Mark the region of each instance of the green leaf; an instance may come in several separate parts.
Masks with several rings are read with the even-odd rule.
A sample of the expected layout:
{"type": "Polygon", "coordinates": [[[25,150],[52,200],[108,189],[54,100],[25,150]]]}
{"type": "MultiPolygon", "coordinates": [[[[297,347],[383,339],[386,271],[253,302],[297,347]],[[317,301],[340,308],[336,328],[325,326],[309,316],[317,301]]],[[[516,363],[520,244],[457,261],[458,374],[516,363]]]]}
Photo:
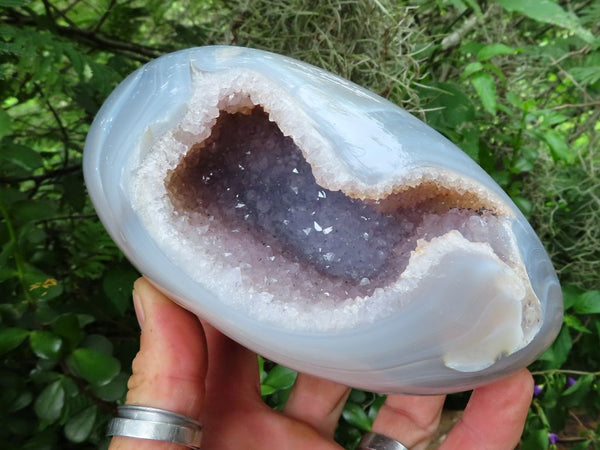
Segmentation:
{"type": "MultiPolygon", "coordinates": [[[[592,448],[593,448],[592,445],[594,441],[586,439],[586,440],[580,442],[575,444],[570,447],[570,450],[588,450],[592,448]]],[[[597,442],[597,439],[594,440],[597,442]]]]}
{"type": "Polygon", "coordinates": [[[99,398],[105,401],[112,402],[122,399],[125,395],[127,391],[127,386],[129,375],[125,373],[121,372],[115,378],[105,385],[101,386],[92,386],[92,392],[99,398]]]}
{"type": "Polygon", "coordinates": [[[582,293],[576,300],[574,304],[574,311],[579,314],[600,314],[600,290],[592,290],[582,293]]]}
{"type": "Polygon", "coordinates": [[[479,50],[477,54],[477,59],[480,61],[485,61],[490,59],[496,56],[501,55],[515,54],[518,50],[503,44],[495,43],[486,46],[479,50]]]}
{"type": "MultiPolygon", "coordinates": [[[[475,117],[475,109],[469,97],[464,94],[458,86],[448,83],[434,83],[429,86],[433,89],[422,92],[424,95],[433,96],[432,100],[427,106],[433,110],[428,113],[428,122],[439,129],[455,129],[466,123],[472,123],[475,117]]],[[[477,133],[468,133],[472,135],[477,133]]]]}
{"type": "Polygon", "coordinates": [[[258,371],[260,378],[260,383],[262,384],[267,375],[267,373],[264,369],[264,367],[265,361],[263,357],[259,355],[257,355],[258,367],[258,371]]]}
{"type": "Polygon", "coordinates": [[[15,412],[21,410],[26,407],[30,405],[33,399],[33,394],[29,391],[25,390],[19,392],[14,399],[13,398],[8,409],[9,412],[15,412]]]}
{"type": "Polygon", "coordinates": [[[349,395],[348,400],[352,402],[360,404],[364,403],[367,399],[367,394],[365,391],[358,389],[352,389],[349,395]]]}
{"type": "Polygon", "coordinates": [[[57,434],[55,429],[51,428],[48,428],[34,434],[32,438],[28,440],[22,448],[22,450],[55,450],[57,447],[57,434]]]}
{"type": "Polygon", "coordinates": [[[569,72],[573,77],[577,81],[581,84],[586,85],[593,84],[600,80],[600,65],[594,65],[596,66],[580,67],[574,67],[569,70],[569,72]]]}
{"type": "Polygon", "coordinates": [[[24,6],[28,3],[28,0],[0,0],[0,7],[7,7],[5,8],[24,6]]]}
{"type": "Polygon", "coordinates": [[[57,213],[58,205],[56,201],[48,199],[44,199],[32,200],[30,199],[26,201],[15,203],[13,206],[15,216],[22,222],[29,221],[35,221],[48,219],[54,217],[57,213]]]}
{"type": "Polygon", "coordinates": [[[486,72],[477,72],[471,76],[471,82],[479,96],[486,111],[493,115],[496,115],[496,89],[493,76],[486,72]]]}
{"type": "Polygon", "coordinates": [[[28,287],[29,292],[32,297],[36,299],[40,299],[49,300],[58,297],[62,292],[62,285],[58,280],[41,272],[36,268],[30,265],[26,265],[27,272],[24,275],[24,282],[28,287]]]}
{"type": "Polygon", "coordinates": [[[543,140],[547,143],[551,151],[554,160],[557,161],[561,160],[571,164],[576,160],[576,155],[567,144],[565,136],[553,129],[549,129],[537,134],[543,140]]]}
{"type": "Polygon", "coordinates": [[[8,206],[13,204],[26,198],[26,195],[17,188],[5,188],[0,185],[0,205],[8,206]]]}
{"type": "Polygon", "coordinates": [[[112,355],[113,351],[113,343],[106,337],[102,335],[95,334],[87,335],[81,343],[81,347],[85,348],[92,349],[105,354],[112,355]]]}
{"type": "Polygon", "coordinates": [[[382,394],[373,394],[377,396],[376,397],[372,404],[370,406],[368,410],[368,416],[372,422],[373,421],[374,421],[381,408],[382,408],[387,398],[387,396],[382,394]]]}
{"type": "Polygon", "coordinates": [[[10,260],[13,256],[16,249],[15,241],[9,241],[4,244],[1,249],[0,254],[0,283],[8,279],[18,275],[18,272],[14,268],[9,266],[10,260]]]}
{"type": "Polygon", "coordinates": [[[297,372],[293,371],[293,370],[277,364],[273,369],[270,370],[263,382],[263,386],[261,388],[261,394],[264,386],[264,392],[269,392],[262,395],[267,395],[278,390],[290,388],[293,384],[297,376],[297,372]]]}
{"type": "Polygon", "coordinates": [[[573,285],[567,285],[562,286],[563,299],[565,311],[568,311],[576,302],[579,298],[582,293],[581,289],[573,285]]]}
{"type": "Polygon", "coordinates": [[[66,378],[66,377],[62,379],[64,389],[65,389],[66,396],[72,398],[81,398],[80,394],[80,390],[77,384],[74,380],[74,379],[70,377],[66,378]]]}
{"type": "Polygon", "coordinates": [[[69,344],[70,348],[75,348],[81,341],[83,333],[80,323],[76,315],[71,313],[60,315],[52,324],[52,328],[55,333],[64,338],[69,344]]]}
{"type": "Polygon", "coordinates": [[[528,199],[524,197],[520,196],[513,196],[512,198],[515,203],[527,218],[531,217],[531,213],[533,206],[532,202],[528,199]]]}
{"type": "Polygon", "coordinates": [[[561,367],[567,359],[567,358],[572,347],[572,340],[567,326],[563,326],[558,336],[552,346],[541,355],[539,359],[548,363],[547,367],[551,369],[557,369],[561,367]]]}
{"type": "MultiPolygon", "coordinates": [[[[2,172],[17,176],[31,175],[32,171],[43,166],[43,158],[38,152],[26,146],[12,143],[0,146],[0,160],[1,164],[0,169],[2,172]]],[[[1,133],[1,124],[0,126],[0,135],[1,133]]]]}
{"type": "Polygon", "coordinates": [[[546,450],[549,444],[548,439],[548,431],[544,429],[534,430],[528,433],[527,436],[521,443],[520,450],[546,450]]]}
{"type": "Polygon", "coordinates": [[[10,134],[12,130],[12,122],[11,118],[7,112],[3,109],[0,109],[0,139],[6,135],[10,134]]]}
{"type": "Polygon", "coordinates": [[[566,325],[571,328],[577,331],[585,333],[591,333],[591,331],[584,326],[581,322],[577,316],[569,315],[565,315],[563,320],[566,325]]]}
{"type": "Polygon", "coordinates": [[[111,356],[93,349],[79,348],[74,351],[67,359],[68,366],[75,375],[84,379],[94,386],[102,386],[107,384],[116,377],[120,370],[121,366],[119,361],[115,358],[111,356]]]}
{"type": "Polygon", "coordinates": [[[29,331],[19,328],[6,328],[4,329],[0,329],[0,355],[7,353],[19,346],[27,337],[29,335],[29,331]]]}
{"type": "Polygon", "coordinates": [[[481,8],[478,3],[477,0],[465,0],[465,3],[469,5],[475,12],[478,18],[481,18],[483,14],[481,10],[481,8]]]}
{"type": "Polygon", "coordinates": [[[566,406],[574,406],[581,405],[584,399],[590,391],[592,384],[594,380],[594,376],[590,374],[580,377],[575,383],[564,391],[562,395],[561,403],[566,406]]]}
{"type": "Polygon", "coordinates": [[[583,27],[578,17],[574,13],[565,11],[561,6],[554,1],[550,0],[495,0],[509,12],[518,12],[536,21],[550,24],[565,28],[572,32],[579,37],[588,43],[594,43],[596,39],[592,32],[583,27]]]}
{"type": "Polygon", "coordinates": [[[71,442],[80,443],[85,441],[91,433],[93,429],[97,414],[97,407],[94,405],[86,408],[70,418],[65,425],[64,430],[65,437],[71,442]]]}
{"type": "Polygon", "coordinates": [[[272,386],[261,384],[261,396],[265,396],[270,395],[276,392],[278,390],[272,386]]]}
{"type": "Polygon", "coordinates": [[[371,431],[372,423],[367,414],[359,404],[351,402],[347,402],[342,413],[343,418],[349,423],[362,430],[366,432],[371,431]]]}
{"type": "Polygon", "coordinates": [[[116,267],[108,271],[103,280],[103,289],[106,295],[122,316],[131,306],[131,295],[134,281],[139,277],[139,274],[131,268],[116,267]]]}
{"type": "Polygon", "coordinates": [[[52,332],[46,331],[32,331],[30,337],[30,345],[33,351],[39,358],[46,359],[56,359],[60,354],[62,348],[63,342],[62,338],[52,332]]]}
{"type": "Polygon", "coordinates": [[[473,74],[482,71],[484,67],[480,62],[472,62],[467,65],[464,69],[462,75],[463,78],[467,78],[473,74]]]}
{"type": "Polygon", "coordinates": [[[53,423],[60,418],[64,406],[65,398],[65,392],[60,379],[48,385],[44,389],[38,397],[34,405],[34,409],[37,416],[44,421],[48,423],[53,423]]]}
{"type": "Polygon", "coordinates": [[[517,158],[511,168],[514,173],[518,173],[529,172],[533,171],[534,167],[535,167],[534,162],[531,158],[521,156],[517,158]]]}

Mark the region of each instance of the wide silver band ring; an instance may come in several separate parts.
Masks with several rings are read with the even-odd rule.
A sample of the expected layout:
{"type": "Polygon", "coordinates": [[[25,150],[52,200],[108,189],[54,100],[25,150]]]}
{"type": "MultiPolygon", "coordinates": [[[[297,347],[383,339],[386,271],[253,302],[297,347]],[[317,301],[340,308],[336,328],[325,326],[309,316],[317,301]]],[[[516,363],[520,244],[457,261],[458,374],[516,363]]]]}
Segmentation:
{"type": "Polygon", "coordinates": [[[401,443],[393,439],[381,434],[371,432],[366,434],[361,440],[356,450],[410,450],[401,443]]]}
{"type": "Polygon", "coordinates": [[[120,436],[161,441],[179,444],[195,449],[200,449],[202,435],[201,424],[196,420],[187,416],[156,408],[128,405],[118,406],[118,417],[113,418],[108,425],[107,436],[120,436]]]}

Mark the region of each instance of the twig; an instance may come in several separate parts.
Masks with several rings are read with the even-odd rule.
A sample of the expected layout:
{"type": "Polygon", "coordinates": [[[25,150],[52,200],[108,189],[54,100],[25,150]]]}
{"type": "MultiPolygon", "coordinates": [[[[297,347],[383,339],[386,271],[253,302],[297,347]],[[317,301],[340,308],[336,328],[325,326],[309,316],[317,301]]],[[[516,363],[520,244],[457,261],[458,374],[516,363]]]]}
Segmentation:
{"type": "Polygon", "coordinates": [[[471,31],[479,21],[477,15],[472,15],[455,31],[445,37],[442,41],[441,45],[443,50],[446,50],[450,48],[458,45],[465,35],[471,31]]]}
{"type": "Polygon", "coordinates": [[[63,168],[68,167],[69,159],[69,142],[70,140],[68,132],[63,123],[58,113],[51,103],[49,99],[45,95],[38,83],[34,83],[35,88],[40,95],[43,99],[54,118],[63,136],[63,150],[64,154],[63,159],[63,168]]]}
{"type": "Polygon", "coordinates": [[[553,65],[562,62],[563,60],[576,55],[588,52],[590,48],[589,45],[584,45],[581,49],[574,51],[569,52],[565,54],[553,62],[553,65]]]}
{"type": "Polygon", "coordinates": [[[592,101],[590,102],[574,104],[565,104],[553,107],[551,110],[554,111],[570,108],[584,108],[592,106],[600,105],[600,101],[592,101]]]}
{"type": "Polygon", "coordinates": [[[93,30],[93,32],[98,33],[100,29],[107,19],[112,11],[113,7],[115,6],[116,0],[111,0],[111,1],[106,10],[95,26],[93,30]]]}
{"type": "Polygon", "coordinates": [[[573,85],[577,87],[582,93],[585,98],[589,100],[590,97],[586,90],[574,79],[574,77],[559,64],[558,61],[551,57],[552,63],[557,66],[560,72],[573,83],[573,85]]]}
{"type": "Polygon", "coordinates": [[[58,221],[65,220],[79,220],[92,219],[97,217],[97,215],[95,214],[79,214],[81,215],[76,215],[60,216],[37,220],[36,223],[45,223],[58,221]]]}
{"type": "MultiPolygon", "coordinates": [[[[146,62],[159,56],[163,53],[160,49],[130,42],[121,41],[101,34],[72,27],[53,24],[54,29],[57,34],[67,37],[80,39],[89,46],[105,51],[112,51],[116,53],[121,53],[141,62],[146,62]]],[[[36,21],[34,18],[26,16],[14,10],[10,10],[8,15],[2,18],[5,22],[23,26],[24,25],[34,25],[36,21]]]]}
{"type": "Polygon", "coordinates": [[[17,275],[25,300],[30,307],[34,304],[29,290],[25,280],[25,264],[20,249],[18,237],[10,216],[9,217],[9,212],[0,201],[0,215],[4,220],[5,224],[10,240],[13,245],[13,257],[17,271],[17,275]]]}
{"type": "Polygon", "coordinates": [[[51,171],[38,175],[32,175],[20,177],[0,177],[0,183],[17,183],[27,181],[33,181],[37,183],[50,179],[59,177],[63,175],[76,172],[81,171],[81,165],[75,165],[51,171]]]}
{"type": "Polygon", "coordinates": [[[553,369],[548,369],[550,370],[534,371],[531,372],[532,375],[547,375],[557,373],[563,374],[582,375],[587,375],[598,376],[600,375],[600,371],[595,372],[591,372],[575,370],[553,369]]]}

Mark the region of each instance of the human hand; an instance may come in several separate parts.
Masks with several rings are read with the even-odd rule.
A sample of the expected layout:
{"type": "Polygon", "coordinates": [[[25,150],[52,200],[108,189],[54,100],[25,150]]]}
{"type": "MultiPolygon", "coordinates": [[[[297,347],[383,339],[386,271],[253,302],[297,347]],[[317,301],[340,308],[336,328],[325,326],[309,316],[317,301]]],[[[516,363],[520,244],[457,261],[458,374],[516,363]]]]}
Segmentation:
{"type": "MultiPolygon", "coordinates": [[[[133,374],[128,384],[127,404],[161,408],[198,419],[203,425],[202,449],[245,449],[332,450],[341,448],[332,438],[349,391],[347,387],[305,374],[299,374],[283,412],[271,410],[261,399],[257,358],[255,354],[229,339],[211,326],[169,300],[152,286],[145,278],[139,278],[134,287],[134,306],[142,329],[140,350],[133,363],[133,374]]],[[[519,440],[533,392],[533,380],[528,370],[522,370],[510,376],[475,390],[460,421],[449,434],[440,448],[444,450],[514,449],[519,440]]],[[[445,396],[416,396],[390,395],[374,421],[373,432],[384,434],[401,442],[411,450],[424,449],[437,429],[445,396]]],[[[132,450],[142,448],[149,450],[186,449],[182,445],[124,437],[113,437],[109,450],[132,450]]]]}

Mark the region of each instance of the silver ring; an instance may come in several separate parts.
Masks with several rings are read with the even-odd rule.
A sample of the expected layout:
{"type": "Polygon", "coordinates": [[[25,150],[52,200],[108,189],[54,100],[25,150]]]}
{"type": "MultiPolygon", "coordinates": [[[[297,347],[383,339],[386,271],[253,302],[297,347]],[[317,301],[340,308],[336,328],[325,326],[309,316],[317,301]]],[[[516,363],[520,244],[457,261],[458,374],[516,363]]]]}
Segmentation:
{"type": "Polygon", "coordinates": [[[405,446],[399,442],[382,434],[374,433],[370,432],[365,435],[361,440],[358,446],[357,450],[410,450],[405,446]]]}
{"type": "Polygon", "coordinates": [[[200,449],[202,433],[200,422],[187,416],[156,408],[128,405],[118,406],[118,417],[113,418],[108,425],[107,436],[120,436],[169,442],[184,445],[193,449],[200,449]]]}

